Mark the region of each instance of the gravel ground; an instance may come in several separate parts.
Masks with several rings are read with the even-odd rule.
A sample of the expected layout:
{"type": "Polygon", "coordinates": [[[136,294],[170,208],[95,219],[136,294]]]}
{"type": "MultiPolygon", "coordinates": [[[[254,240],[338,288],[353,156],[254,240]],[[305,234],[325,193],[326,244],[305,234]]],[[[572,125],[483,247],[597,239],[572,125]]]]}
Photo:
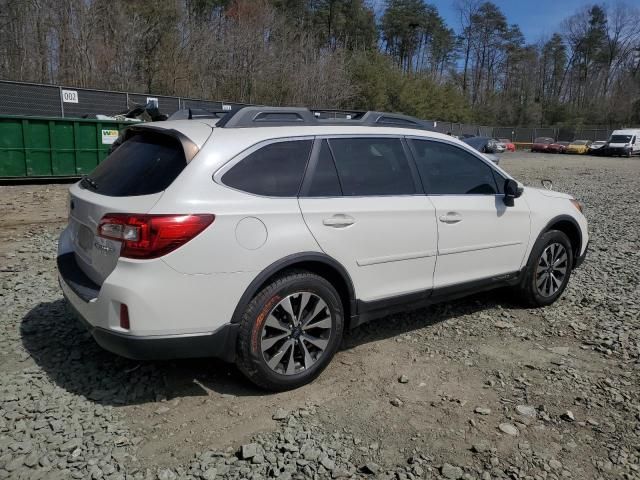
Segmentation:
{"type": "Polygon", "coordinates": [[[503,155],[503,166],[523,182],[536,186],[541,178],[553,178],[557,190],[570,192],[585,203],[593,239],[585,266],[575,272],[564,297],[546,309],[523,309],[511,302],[507,292],[495,292],[386,318],[352,331],[327,371],[311,385],[292,392],[270,394],[254,389],[232,366],[212,360],[139,363],[103,352],[68,314],[55,277],[56,238],[65,223],[66,185],[0,186],[0,412],[0,479],[144,479],[285,478],[608,479],[640,479],[640,228],[640,160],[519,154],[503,155]]]}

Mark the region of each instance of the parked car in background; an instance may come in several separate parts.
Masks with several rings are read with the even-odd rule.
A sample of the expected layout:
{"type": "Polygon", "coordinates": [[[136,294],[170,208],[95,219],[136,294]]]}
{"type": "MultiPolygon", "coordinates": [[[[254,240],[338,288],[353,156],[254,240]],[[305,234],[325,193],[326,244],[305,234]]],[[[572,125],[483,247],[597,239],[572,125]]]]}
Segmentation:
{"type": "Polygon", "coordinates": [[[463,138],[462,141],[466,143],[478,151],[482,153],[492,162],[497,165],[500,159],[496,154],[498,151],[497,141],[489,137],[481,137],[477,136],[475,137],[463,138]]]}
{"type": "Polygon", "coordinates": [[[243,107],[220,119],[179,120],[130,126],[121,146],[69,190],[69,224],[59,236],[57,261],[60,285],[66,299],[101,347],[133,359],[219,357],[236,363],[240,371],[258,386],[275,391],[292,389],[311,382],[324,370],[340,347],[345,330],[386,315],[490,289],[507,287],[529,307],[551,306],[562,295],[575,268],[584,261],[590,236],[581,203],[568,194],[524,186],[467,144],[423,127],[419,119],[379,112],[366,112],[356,121],[321,120],[303,108],[243,107]]]}
{"type": "Polygon", "coordinates": [[[592,143],[591,140],[575,140],[570,143],[566,149],[566,153],[575,154],[585,154],[589,152],[589,147],[592,143]]]}
{"type": "Polygon", "coordinates": [[[509,152],[515,152],[516,150],[515,144],[512,141],[508,139],[499,139],[500,142],[505,146],[505,150],[509,152]]]}
{"type": "Polygon", "coordinates": [[[595,141],[590,144],[588,150],[590,154],[600,154],[603,148],[606,144],[608,142],[604,141],[595,141]]]}
{"type": "Polygon", "coordinates": [[[634,154],[640,154],[640,129],[626,129],[622,130],[614,130],[611,135],[603,153],[606,155],[617,155],[629,157],[634,154]]]}
{"type": "Polygon", "coordinates": [[[570,143],[571,142],[565,141],[558,141],[549,145],[548,150],[549,153],[566,153],[566,150],[570,143]]]}
{"type": "Polygon", "coordinates": [[[531,152],[549,152],[549,146],[554,143],[554,139],[550,137],[539,137],[535,139],[531,148],[531,152]]]}
{"type": "Polygon", "coordinates": [[[499,140],[494,138],[491,140],[495,143],[496,147],[496,153],[504,153],[505,149],[506,151],[506,146],[499,140]]]}

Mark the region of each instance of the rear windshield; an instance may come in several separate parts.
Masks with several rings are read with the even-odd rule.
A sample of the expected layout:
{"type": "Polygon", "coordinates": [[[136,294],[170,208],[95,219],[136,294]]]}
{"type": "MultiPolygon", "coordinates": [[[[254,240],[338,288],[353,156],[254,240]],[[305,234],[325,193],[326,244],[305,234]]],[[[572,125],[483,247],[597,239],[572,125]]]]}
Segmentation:
{"type": "Polygon", "coordinates": [[[552,138],[546,137],[539,137],[534,140],[534,143],[545,144],[553,143],[554,140],[552,138]]]}
{"type": "Polygon", "coordinates": [[[610,143],[627,143],[631,141],[632,136],[630,135],[612,135],[610,141],[610,143]]]}
{"type": "Polygon", "coordinates": [[[585,145],[589,142],[586,140],[578,140],[573,142],[574,145],[585,145]]]}
{"type": "Polygon", "coordinates": [[[117,197],[147,195],[163,191],[175,180],[187,164],[183,148],[179,141],[167,135],[153,132],[137,133],[124,142],[112,153],[86,178],[81,183],[83,187],[100,194],[117,197]]]}

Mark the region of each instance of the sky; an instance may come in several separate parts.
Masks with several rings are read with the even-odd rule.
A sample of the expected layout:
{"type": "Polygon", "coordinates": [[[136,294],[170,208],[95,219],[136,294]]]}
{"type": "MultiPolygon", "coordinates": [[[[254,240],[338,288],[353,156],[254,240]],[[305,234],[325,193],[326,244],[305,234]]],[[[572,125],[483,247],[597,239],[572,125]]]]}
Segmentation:
{"type": "MultiPolygon", "coordinates": [[[[499,7],[506,17],[509,24],[518,24],[528,43],[534,43],[544,36],[549,36],[555,31],[559,31],[560,25],[563,19],[575,13],[579,8],[603,2],[596,0],[490,0],[499,7]]],[[[445,20],[448,25],[458,32],[460,28],[459,16],[455,8],[455,0],[426,0],[431,4],[436,6],[440,14],[445,20]]],[[[383,4],[382,0],[376,2],[383,4]]]]}

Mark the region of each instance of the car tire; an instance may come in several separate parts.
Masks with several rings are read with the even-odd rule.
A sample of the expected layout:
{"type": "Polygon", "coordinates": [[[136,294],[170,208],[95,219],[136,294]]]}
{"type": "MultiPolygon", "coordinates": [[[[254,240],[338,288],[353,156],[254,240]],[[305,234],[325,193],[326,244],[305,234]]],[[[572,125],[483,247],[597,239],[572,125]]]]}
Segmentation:
{"type": "Polygon", "coordinates": [[[524,271],[522,281],[518,287],[519,296],[525,305],[531,307],[543,307],[554,303],[563,293],[568,283],[573,267],[573,250],[569,239],[565,233],[557,230],[551,230],[541,235],[535,243],[524,271]]]}
{"type": "Polygon", "coordinates": [[[324,278],[307,271],[296,270],[288,272],[275,278],[268,284],[251,300],[241,319],[238,338],[236,363],[241,372],[258,387],[273,391],[285,391],[300,387],[314,380],[326,367],[339,348],[343,337],[344,321],[344,311],[341,299],[334,287],[324,278]]]}

